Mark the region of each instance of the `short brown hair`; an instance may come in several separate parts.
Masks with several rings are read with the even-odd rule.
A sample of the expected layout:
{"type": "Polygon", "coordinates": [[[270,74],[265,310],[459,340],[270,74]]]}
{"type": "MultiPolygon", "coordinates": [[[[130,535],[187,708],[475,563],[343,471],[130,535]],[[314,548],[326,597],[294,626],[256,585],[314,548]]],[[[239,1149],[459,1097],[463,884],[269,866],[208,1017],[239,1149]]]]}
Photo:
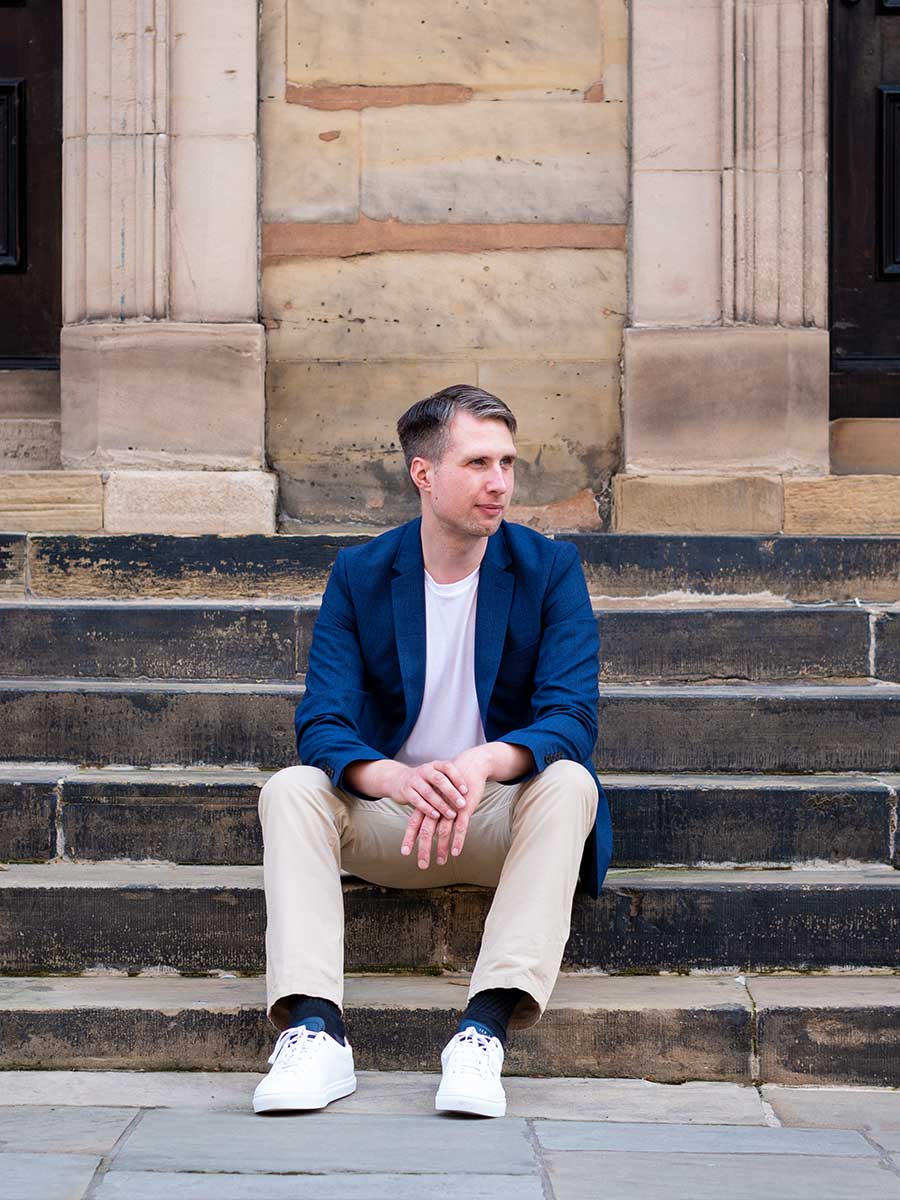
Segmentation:
{"type": "Polygon", "coordinates": [[[414,404],[398,419],[397,430],[408,468],[416,456],[438,462],[445,450],[449,436],[449,425],[457,412],[465,411],[480,419],[496,419],[504,421],[513,437],[517,430],[516,418],[506,404],[493,394],[471,385],[459,384],[449,386],[414,404]]]}

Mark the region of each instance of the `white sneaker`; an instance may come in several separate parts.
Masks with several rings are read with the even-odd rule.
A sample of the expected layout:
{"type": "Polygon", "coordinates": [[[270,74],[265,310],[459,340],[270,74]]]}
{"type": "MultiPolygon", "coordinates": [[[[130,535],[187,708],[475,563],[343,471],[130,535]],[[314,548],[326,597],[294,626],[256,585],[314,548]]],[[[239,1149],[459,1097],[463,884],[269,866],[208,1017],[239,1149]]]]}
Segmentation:
{"type": "Polygon", "coordinates": [[[499,1039],[482,1033],[471,1027],[454,1035],[441,1054],[442,1080],[435,1098],[435,1111],[460,1112],[494,1117],[506,1115],[506,1099],[500,1076],[505,1053],[499,1039]]]}
{"type": "Polygon", "coordinates": [[[354,1092],[357,1086],[352,1051],[349,1041],[342,1045],[328,1034],[301,1025],[286,1029],[280,1035],[268,1060],[272,1066],[268,1074],[256,1087],[253,1098],[254,1113],[283,1110],[321,1109],[331,1102],[354,1092]]]}

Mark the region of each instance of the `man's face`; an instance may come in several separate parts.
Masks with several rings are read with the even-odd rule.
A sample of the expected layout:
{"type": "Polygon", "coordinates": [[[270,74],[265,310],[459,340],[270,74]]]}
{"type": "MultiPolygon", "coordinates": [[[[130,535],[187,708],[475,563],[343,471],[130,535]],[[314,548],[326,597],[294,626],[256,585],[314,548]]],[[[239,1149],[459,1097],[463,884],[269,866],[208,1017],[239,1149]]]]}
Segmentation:
{"type": "Polygon", "coordinates": [[[511,501],[514,484],[515,445],[506,423],[498,419],[480,419],[465,411],[456,413],[449,427],[449,440],[442,457],[435,463],[420,459],[413,463],[413,477],[425,484],[419,488],[423,504],[430,507],[438,522],[454,532],[478,537],[489,536],[497,530],[511,501]],[[426,464],[417,476],[415,469],[418,461],[426,464]]]}

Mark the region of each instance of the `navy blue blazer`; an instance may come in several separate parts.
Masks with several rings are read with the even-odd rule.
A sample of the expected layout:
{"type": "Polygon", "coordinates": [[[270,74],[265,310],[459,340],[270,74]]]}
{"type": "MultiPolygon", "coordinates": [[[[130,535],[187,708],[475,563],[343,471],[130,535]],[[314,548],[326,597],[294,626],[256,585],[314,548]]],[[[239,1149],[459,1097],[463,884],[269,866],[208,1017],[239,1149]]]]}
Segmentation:
{"type": "MultiPolygon", "coordinates": [[[[584,764],[597,782],[599,801],[596,823],[587,840],[579,878],[584,888],[596,897],[609,864],[612,840],[609,807],[591,760],[597,733],[599,637],[577,550],[572,543],[555,542],[526,527],[504,522],[489,539],[481,566],[476,609],[475,664],[476,691],[486,739],[524,745],[533,755],[536,770],[520,778],[524,780],[561,758],[584,764]]],[[[304,695],[294,715],[300,761],[321,769],[341,788],[345,768],[354,761],[392,758],[412,730],[422,705],[425,677],[426,637],[423,557],[419,517],[364,544],[343,548],[337,555],[314,628],[304,695]]]]}

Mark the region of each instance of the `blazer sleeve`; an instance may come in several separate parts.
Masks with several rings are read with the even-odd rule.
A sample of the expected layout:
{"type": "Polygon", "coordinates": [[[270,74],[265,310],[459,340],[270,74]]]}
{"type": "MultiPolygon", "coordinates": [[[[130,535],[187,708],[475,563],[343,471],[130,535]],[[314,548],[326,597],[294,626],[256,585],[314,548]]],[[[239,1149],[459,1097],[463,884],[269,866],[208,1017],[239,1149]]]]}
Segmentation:
{"type": "Polygon", "coordinates": [[[360,734],[359,719],[371,699],[366,689],[365,667],[362,658],[344,551],[340,550],[336,558],[315,624],[310,648],[305,693],[295,712],[295,728],[298,753],[302,763],[320,768],[340,787],[345,766],[354,761],[383,759],[387,756],[365,743],[360,734]]]}
{"type": "Polygon", "coordinates": [[[525,746],[533,753],[536,774],[554,761],[565,759],[583,763],[590,760],[598,733],[597,715],[598,695],[599,636],[577,549],[573,543],[560,542],[545,593],[542,612],[542,635],[535,671],[530,724],[502,735],[497,740],[525,746]]]}

